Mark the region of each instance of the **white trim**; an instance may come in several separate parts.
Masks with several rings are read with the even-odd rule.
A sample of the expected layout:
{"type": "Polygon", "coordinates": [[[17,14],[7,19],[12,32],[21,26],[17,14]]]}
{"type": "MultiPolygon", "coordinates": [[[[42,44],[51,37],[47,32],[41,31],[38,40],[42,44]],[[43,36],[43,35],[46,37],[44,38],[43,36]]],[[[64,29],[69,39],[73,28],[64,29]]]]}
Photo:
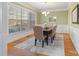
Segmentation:
{"type": "MultiPolygon", "coordinates": [[[[45,10],[51,12],[63,11],[68,11],[68,8],[64,8],[66,9],[61,9],[49,10],[45,10]]],[[[42,12],[44,10],[39,11],[42,12]]]]}
{"type": "Polygon", "coordinates": [[[70,29],[70,36],[75,47],[79,55],[79,29],[71,26],[70,29]]]}
{"type": "Polygon", "coordinates": [[[56,32],[59,33],[69,33],[69,26],[67,25],[57,25],[57,29],[56,32]]]}
{"type": "Polygon", "coordinates": [[[1,56],[3,52],[2,51],[3,48],[1,47],[3,46],[2,39],[3,41],[2,34],[2,3],[0,3],[0,56],[1,56]]]}

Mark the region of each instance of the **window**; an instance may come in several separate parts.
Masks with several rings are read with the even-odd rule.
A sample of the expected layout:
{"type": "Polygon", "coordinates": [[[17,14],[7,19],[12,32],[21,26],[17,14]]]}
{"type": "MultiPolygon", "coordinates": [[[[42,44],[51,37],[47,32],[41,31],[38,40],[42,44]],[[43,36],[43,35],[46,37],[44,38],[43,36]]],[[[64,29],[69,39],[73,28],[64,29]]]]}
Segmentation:
{"type": "Polygon", "coordinates": [[[72,10],[72,23],[75,24],[79,24],[79,4],[75,5],[77,6],[72,10]]]}
{"type": "Polygon", "coordinates": [[[18,22],[19,18],[18,17],[18,12],[16,12],[20,9],[17,9],[17,7],[13,5],[9,5],[9,10],[8,8],[9,14],[9,18],[8,16],[9,20],[8,18],[9,22],[9,33],[21,31],[20,30],[18,22]]]}
{"type": "Polygon", "coordinates": [[[9,25],[8,23],[9,27],[9,33],[12,33],[22,31],[28,31],[32,29],[35,23],[35,15],[33,13],[22,7],[18,7],[17,5],[13,4],[9,4],[8,6],[9,16],[8,14],[9,25]]]}
{"type": "Polygon", "coordinates": [[[30,28],[30,20],[29,15],[30,17],[29,12],[25,11],[27,10],[22,9],[22,19],[21,30],[24,31],[22,30],[27,30],[27,32],[30,28]]]}

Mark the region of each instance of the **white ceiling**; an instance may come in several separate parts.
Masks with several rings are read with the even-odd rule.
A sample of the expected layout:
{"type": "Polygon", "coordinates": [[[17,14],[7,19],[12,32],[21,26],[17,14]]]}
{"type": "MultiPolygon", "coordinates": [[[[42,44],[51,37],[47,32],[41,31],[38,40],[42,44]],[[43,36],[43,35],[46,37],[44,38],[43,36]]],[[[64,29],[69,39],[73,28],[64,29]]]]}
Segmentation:
{"type": "Polygon", "coordinates": [[[37,9],[37,10],[44,11],[44,10],[49,11],[58,11],[67,10],[68,8],[69,3],[67,2],[27,2],[27,4],[28,4],[37,9]]]}

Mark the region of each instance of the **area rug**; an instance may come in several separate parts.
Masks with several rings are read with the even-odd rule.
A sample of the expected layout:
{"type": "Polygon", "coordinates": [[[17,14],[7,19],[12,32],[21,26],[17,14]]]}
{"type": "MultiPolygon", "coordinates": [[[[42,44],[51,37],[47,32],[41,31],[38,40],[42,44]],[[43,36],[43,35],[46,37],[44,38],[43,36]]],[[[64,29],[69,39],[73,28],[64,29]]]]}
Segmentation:
{"type": "Polygon", "coordinates": [[[35,38],[33,37],[30,39],[16,46],[18,48],[19,48],[30,51],[35,53],[39,53],[44,54],[51,56],[64,56],[64,39],[63,35],[56,35],[55,39],[52,44],[49,37],[49,39],[48,44],[49,42],[48,47],[45,42],[44,47],[43,49],[42,46],[42,42],[38,42],[40,41],[38,39],[37,44],[38,45],[34,46],[35,40],[35,38]]]}

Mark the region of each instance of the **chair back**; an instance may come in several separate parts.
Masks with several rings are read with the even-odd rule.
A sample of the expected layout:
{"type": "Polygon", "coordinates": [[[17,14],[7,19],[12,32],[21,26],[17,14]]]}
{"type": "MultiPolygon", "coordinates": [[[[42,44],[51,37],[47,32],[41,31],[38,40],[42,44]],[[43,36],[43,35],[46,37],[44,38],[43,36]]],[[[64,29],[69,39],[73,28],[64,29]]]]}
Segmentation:
{"type": "Polygon", "coordinates": [[[40,26],[36,26],[32,29],[34,30],[35,39],[39,39],[42,40],[43,38],[43,28],[40,26]]]}

